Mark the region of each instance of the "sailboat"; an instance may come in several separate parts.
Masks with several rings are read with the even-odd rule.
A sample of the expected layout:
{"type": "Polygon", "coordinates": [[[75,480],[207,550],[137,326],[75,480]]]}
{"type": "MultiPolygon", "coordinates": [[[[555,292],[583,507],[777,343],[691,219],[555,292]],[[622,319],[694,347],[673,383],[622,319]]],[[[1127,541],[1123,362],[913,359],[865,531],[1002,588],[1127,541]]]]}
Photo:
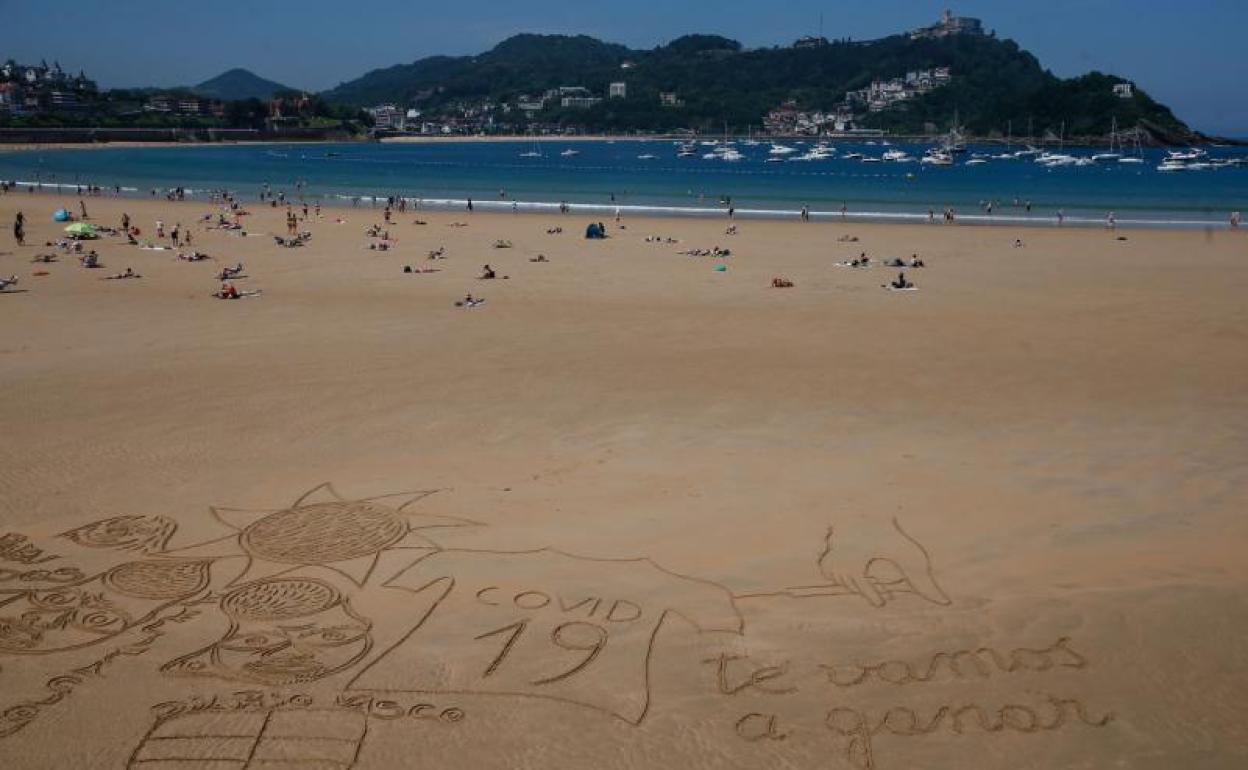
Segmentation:
{"type": "Polygon", "coordinates": [[[1098,162],[1105,161],[1114,161],[1119,159],[1123,156],[1121,152],[1115,152],[1115,144],[1117,140],[1118,130],[1116,116],[1113,118],[1110,139],[1110,147],[1108,152],[1098,153],[1091,156],[1091,160],[1098,162]]]}
{"type": "Polygon", "coordinates": [[[543,155],[539,148],[538,142],[534,139],[531,144],[531,150],[519,154],[519,157],[524,158],[541,158],[543,155]]]}

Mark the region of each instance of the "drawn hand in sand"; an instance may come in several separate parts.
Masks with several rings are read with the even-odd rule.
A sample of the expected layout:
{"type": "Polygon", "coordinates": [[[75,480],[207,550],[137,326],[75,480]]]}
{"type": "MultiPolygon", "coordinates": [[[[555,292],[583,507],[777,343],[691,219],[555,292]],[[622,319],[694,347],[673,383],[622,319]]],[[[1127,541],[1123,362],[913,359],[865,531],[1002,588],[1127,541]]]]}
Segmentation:
{"type": "Polygon", "coordinates": [[[882,607],[898,594],[910,593],[937,605],[948,605],[952,602],[936,580],[929,555],[920,542],[908,534],[894,517],[890,528],[877,537],[864,536],[859,532],[836,526],[828,527],[823,550],[818,559],[819,570],[828,583],[788,587],[776,593],[797,598],[808,598],[853,595],[860,596],[874,607],[882,607]]]}

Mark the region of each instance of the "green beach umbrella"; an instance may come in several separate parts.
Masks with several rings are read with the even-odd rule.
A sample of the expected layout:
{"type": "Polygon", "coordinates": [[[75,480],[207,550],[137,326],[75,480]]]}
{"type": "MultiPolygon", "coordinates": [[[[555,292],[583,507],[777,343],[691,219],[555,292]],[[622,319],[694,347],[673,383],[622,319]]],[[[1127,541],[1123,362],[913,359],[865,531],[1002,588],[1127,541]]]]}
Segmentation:
{"type": "Polygon", "coordinates": [[[63,231],[69,234],[79,236],[94,236],[96,233],[95,226],[90,223],[79,222],[68,225],[63,231]]]}

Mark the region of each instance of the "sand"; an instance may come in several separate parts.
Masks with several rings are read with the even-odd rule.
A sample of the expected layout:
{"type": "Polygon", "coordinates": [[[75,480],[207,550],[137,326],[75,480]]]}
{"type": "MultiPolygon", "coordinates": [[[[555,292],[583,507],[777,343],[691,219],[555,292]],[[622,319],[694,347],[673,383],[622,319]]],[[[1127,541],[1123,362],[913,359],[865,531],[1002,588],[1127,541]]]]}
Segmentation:
{"type": "MultiPolygon", "coordinates": [[[[283,212],[253,205],[246,238],[193,225],[194,245],[215,260],[191,264],[104,238],[101,270],[83,270],[72,257],[31,265],[41,246],[0,246],[0,273],[22,279],[0,298],[0,765],[17,768],[454,767],[491,768],[1239,768],[1248,764],[1248,521],[1248,243],[1243,234],[745,222],[729,237],[723,221],[627,220],[604,241],[583,240],[584,217],[396,213],[394,251],[368,251],[364,228],[382,220],[380,209],[325,210],[306,248],[277,248],[283,212]],[[897,270],[834,267],[860,252],[926,259],[909,294],[881,289],[897,270]],[[215,301],[213,273],[239,260],[256,299],[215,301]],[[677,250],[730,247],[728,259],[677,256],[677,250]],[[142,280],[99,280],[130,265],[142,280]],[[469,310],[452,304],[470,292],[487,303],[469,310]],[[485,262],[508,280],[475,280],[485,262]],[[651,233],[681,239],[678,245],[644,243],[651,233]],[[404,263],[439,272],[404,275],[404,263]]],[[[157,219],[191,225],[212,205],[87,199],[93,220],[116,226],[124,209],[148,238],[157,219]]],[[[54,238],[53,197],[14,193],[0,200],[6,232],[19,206],[28,216],[28,245],[54,238]]]]}

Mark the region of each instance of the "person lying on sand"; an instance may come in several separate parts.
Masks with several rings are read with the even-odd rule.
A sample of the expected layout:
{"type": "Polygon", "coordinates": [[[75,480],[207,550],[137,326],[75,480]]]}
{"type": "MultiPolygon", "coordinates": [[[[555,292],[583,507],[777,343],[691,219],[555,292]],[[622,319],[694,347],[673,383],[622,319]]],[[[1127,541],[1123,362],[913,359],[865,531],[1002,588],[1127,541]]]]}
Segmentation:
{"type": "Polygon", "coordinates": [[[493,248],[498,249],[507,249],[512,248],[512,244],[510,240],[500,239],[493,244],[493,248]]]}
{"type": "Polygon", "coordinates": [[[85,268],[95,268],[100,267],[98,254],[94,251],[92,251],[87,254],[82,256],[80,259],[81,266],[85,268]]]}
{"type": "Polygon", "coordinates": [[[775,277],[772,281],[772,288],[790,288],[794,287],[794,283],[789,279],[781,277],[775,277]]]}
{"type": "Polygon", "coordinates": [[[418,274],[434,273],[440,271],[435,268],[414,268],[408,264],[403,267],[403,272],[409,274],[413,273],[418,274]]]}
{"type": "Polygon", "coordinates": [[[196,251],[191,251],[193,252],[185,253],[179,252],[176,258],[181,261],[192,262],[204,261],[210,259],[209,255],[196,251]]]}
{"type": "Polygon", "coordinates": [[[850,235],[844,235],[838,238],[838,242],[845,243],[856,242],[860,241],[858,237],[850,235]]]}
{"type": "Polygon", "coordinates": [[[899,267],[897,268],[905,267],[905,262],[899,258],[892,258],[885,261],[885,266],[888,267],[899,267]]]}
{"type": "Polygon", "coordinates": [[[452,222],[447,225],[449,227],[460,228],[468,226],[468,223],[462,222],[452,222]]]}
{"type": "Polygon", "coordinates": [[[529,262],[536,263],[542,263],[549,262],[545,255],[540,254],[536,257],[529,259],[529,262]]]}
{"type": "Polygon", "coordinates": [[[40,254],[33,257],[32,262],[35,263],[50,263],[55,262],[57,258],[54,254],[40,254]]]}
{"type": "Polygon", "coordinates": [[[467,294],[463,300],[454,303],[456,307],[473,308],[481,305],[485,303],[485,299],[475,298],[470,294],[467,294]]]}
{"type": "Polygon", "coordinates": [[[546,233],[550,235],[559,234],[563,233],[563,227],[555,227],[553,228],[547,228],[546,233]]]}
{"type": "Polygon", "coordinates": [[[241,296],[237,289],[232,283],[224,282],[218,292],[213,295],[220,299],[237,299],[241,296]]]}
{"type": "Polygon", "coordinates": [[[112,280],[133,279],[141,278],[141,274],[136,273],[132,268],[128,267],[122,272],[105,277],[104,280],[112,280]]]}
{"type": "Polygon", "coordinates": [[[0,276],[0,291],[4,291],[10,287],[15,285],[20,281],[16,275],[11,275],[7,277],[0,276]]]}
{"type": "Polygon", "coordinates": [[[226,266],[221,269],[217,276],[217,280],[225,281],[239,276],[243,273],[244,265],[240,262],[233,266],[226,266]]]}
{"type": "Polygon", "coordinates": [[[413,220],[413,224],[420,226],[424,226],[427,225],[427,221],[419,219],[413,220]]]}
{"type": "Polygon", "coordinates": [[[391,242],[385,241],[369,243],[369,250],[380,251],[388,251],[392,246],[391,242]]]}
{"type": "Polygon", "coordinates": [[[445,247],[439,247],[438,249],[429,251],[428,254],[428,260],[444,259],[446,250],[445,247]]]}
{"type": "Polygon", "coordinates": [[[908,267],[915,268],[925,268],[925,263],[917,254],[913,254],[908,267]]]}
{"type": "Polygon", "coordinates": [[[738,228],[735,224],[728,227],[725,232],[726,235],[734,235],[738,234],[738,228]]]}

